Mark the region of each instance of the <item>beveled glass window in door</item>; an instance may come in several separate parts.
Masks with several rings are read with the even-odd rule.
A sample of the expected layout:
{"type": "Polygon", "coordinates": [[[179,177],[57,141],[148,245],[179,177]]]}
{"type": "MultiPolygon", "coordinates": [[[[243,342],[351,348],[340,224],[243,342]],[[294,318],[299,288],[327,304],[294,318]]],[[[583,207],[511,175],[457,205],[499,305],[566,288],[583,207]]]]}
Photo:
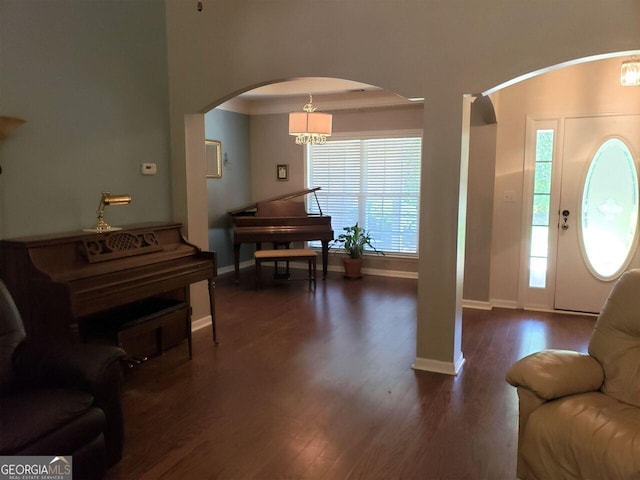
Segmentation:
{"type": "Polygon", "coordinates": [[[638,193],[638,177],[634,159],[627,145],[620,138],[610,138],[600,146],[590,163],[583,190],[581,209],[581,244],[586,264],[597,278],[608,280],[616,278],[628,265],[635,250],[637,239],[638,193]]]}
{"type": "Polygon", "coordinates": [[[529,260],[529,287],[538,288],[545,288],[548,263],[549,219],[549,211],[550,207],[554,133],[554,129],[540,129],[536,131],[534,179],[529,260]]]}

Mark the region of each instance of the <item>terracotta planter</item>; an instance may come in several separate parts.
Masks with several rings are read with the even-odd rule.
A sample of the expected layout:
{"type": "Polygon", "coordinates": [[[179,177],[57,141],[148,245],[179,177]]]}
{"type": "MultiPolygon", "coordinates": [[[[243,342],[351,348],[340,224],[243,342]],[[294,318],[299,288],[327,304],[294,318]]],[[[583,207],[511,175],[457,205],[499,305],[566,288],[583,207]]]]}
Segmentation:
{"type": "Polygon", "coordinates": [[[362,277],[362,273],[361,273],[363,258],[353,259],[349,257],[345,257],[343,260],[345,273],[344,276],[345,278],[354,279],[358,279],[362,277]]]}

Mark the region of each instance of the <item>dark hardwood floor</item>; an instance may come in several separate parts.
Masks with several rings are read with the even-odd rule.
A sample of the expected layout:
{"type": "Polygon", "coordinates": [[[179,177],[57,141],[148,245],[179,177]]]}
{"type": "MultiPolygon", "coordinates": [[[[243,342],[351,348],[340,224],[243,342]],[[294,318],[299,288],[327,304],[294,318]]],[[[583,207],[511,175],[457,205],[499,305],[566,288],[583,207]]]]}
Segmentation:
{"type": "Polygon", "coordinates": [[[124,459],[107,474],[110,479],[514,479],[517,438],[517,394],[504,380],[505,372],[516,359],[545,347],[585,351],[595,318],[501,309],[491,311],[465,310],[463,320],[463,351],[467,362],[457,377],[411,370],[415,354],[415,333],[417,281],[369,276],[357,281],[347,281],[334,272],[312,292],[305,281],[276,282],[266,279],[260,292],[253,289],[253,270],[243,272],[240,286],[221,278],[217,290],[218,337],[221,345],[213,347],[210,328],[194,332],[194,360],[189,361],[185,343],[131,371],[126,378],[125,394],[126,438],[124,459]]]}

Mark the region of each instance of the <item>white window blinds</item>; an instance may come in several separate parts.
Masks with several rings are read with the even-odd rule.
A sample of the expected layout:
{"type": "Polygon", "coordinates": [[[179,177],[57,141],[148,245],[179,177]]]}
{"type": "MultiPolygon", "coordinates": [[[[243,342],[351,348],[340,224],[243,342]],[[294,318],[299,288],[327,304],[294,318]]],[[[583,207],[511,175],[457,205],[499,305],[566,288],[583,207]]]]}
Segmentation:
{"type": "MultiPolygon", "coordinates": [[[[307,182],[309,187],[321,186],[321,190],[316,193],[324,214],[332,216],[332,225],[337,237],[345,226],[351,226],[357,222],[371,232],[375,247],[387,253],[418,254],[418,229],[421,141],[418,135],[386,138],[368,138],[341,140],[329,140],[326,144],[310,146],[308,154],[307,182]]],[[[313,208],[316,199],[308,198],[310,211],[317,211],[317,207],[313,208]]]]}

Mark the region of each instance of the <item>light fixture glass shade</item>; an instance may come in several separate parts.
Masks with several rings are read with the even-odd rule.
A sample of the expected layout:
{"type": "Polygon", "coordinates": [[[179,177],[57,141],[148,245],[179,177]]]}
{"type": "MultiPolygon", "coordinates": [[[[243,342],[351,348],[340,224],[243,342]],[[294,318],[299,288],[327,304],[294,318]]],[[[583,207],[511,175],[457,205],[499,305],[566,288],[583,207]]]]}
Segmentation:
{"type": "Polygon", "coordinates": [[[322,134],[330,136],[332,132],[332,114],[313,112],[314,113],[298,112],[289,114],[289,135],[296,135],[302,133],[311,133],[322,134]]]}
{"type": "Polygon", "coordinates": [[[310,102],[304,107],[303,112],[293,112],[289,114],[289,135],[297,136],[295,140],[296,144],[301,145],[309,143],[314,144],[322,144],[326,142],[326,137],[331,135],[332,131],[332,114],[316,112],[312,104],[312,99],[310,95],[310,102]]]}
{"type": "Polygon", "coordinates": [[[622,86],[640,86],[640,61],[636,57],[632,57],[631,59],[623,62],[621,67],[620,82],[622,86]]]}

